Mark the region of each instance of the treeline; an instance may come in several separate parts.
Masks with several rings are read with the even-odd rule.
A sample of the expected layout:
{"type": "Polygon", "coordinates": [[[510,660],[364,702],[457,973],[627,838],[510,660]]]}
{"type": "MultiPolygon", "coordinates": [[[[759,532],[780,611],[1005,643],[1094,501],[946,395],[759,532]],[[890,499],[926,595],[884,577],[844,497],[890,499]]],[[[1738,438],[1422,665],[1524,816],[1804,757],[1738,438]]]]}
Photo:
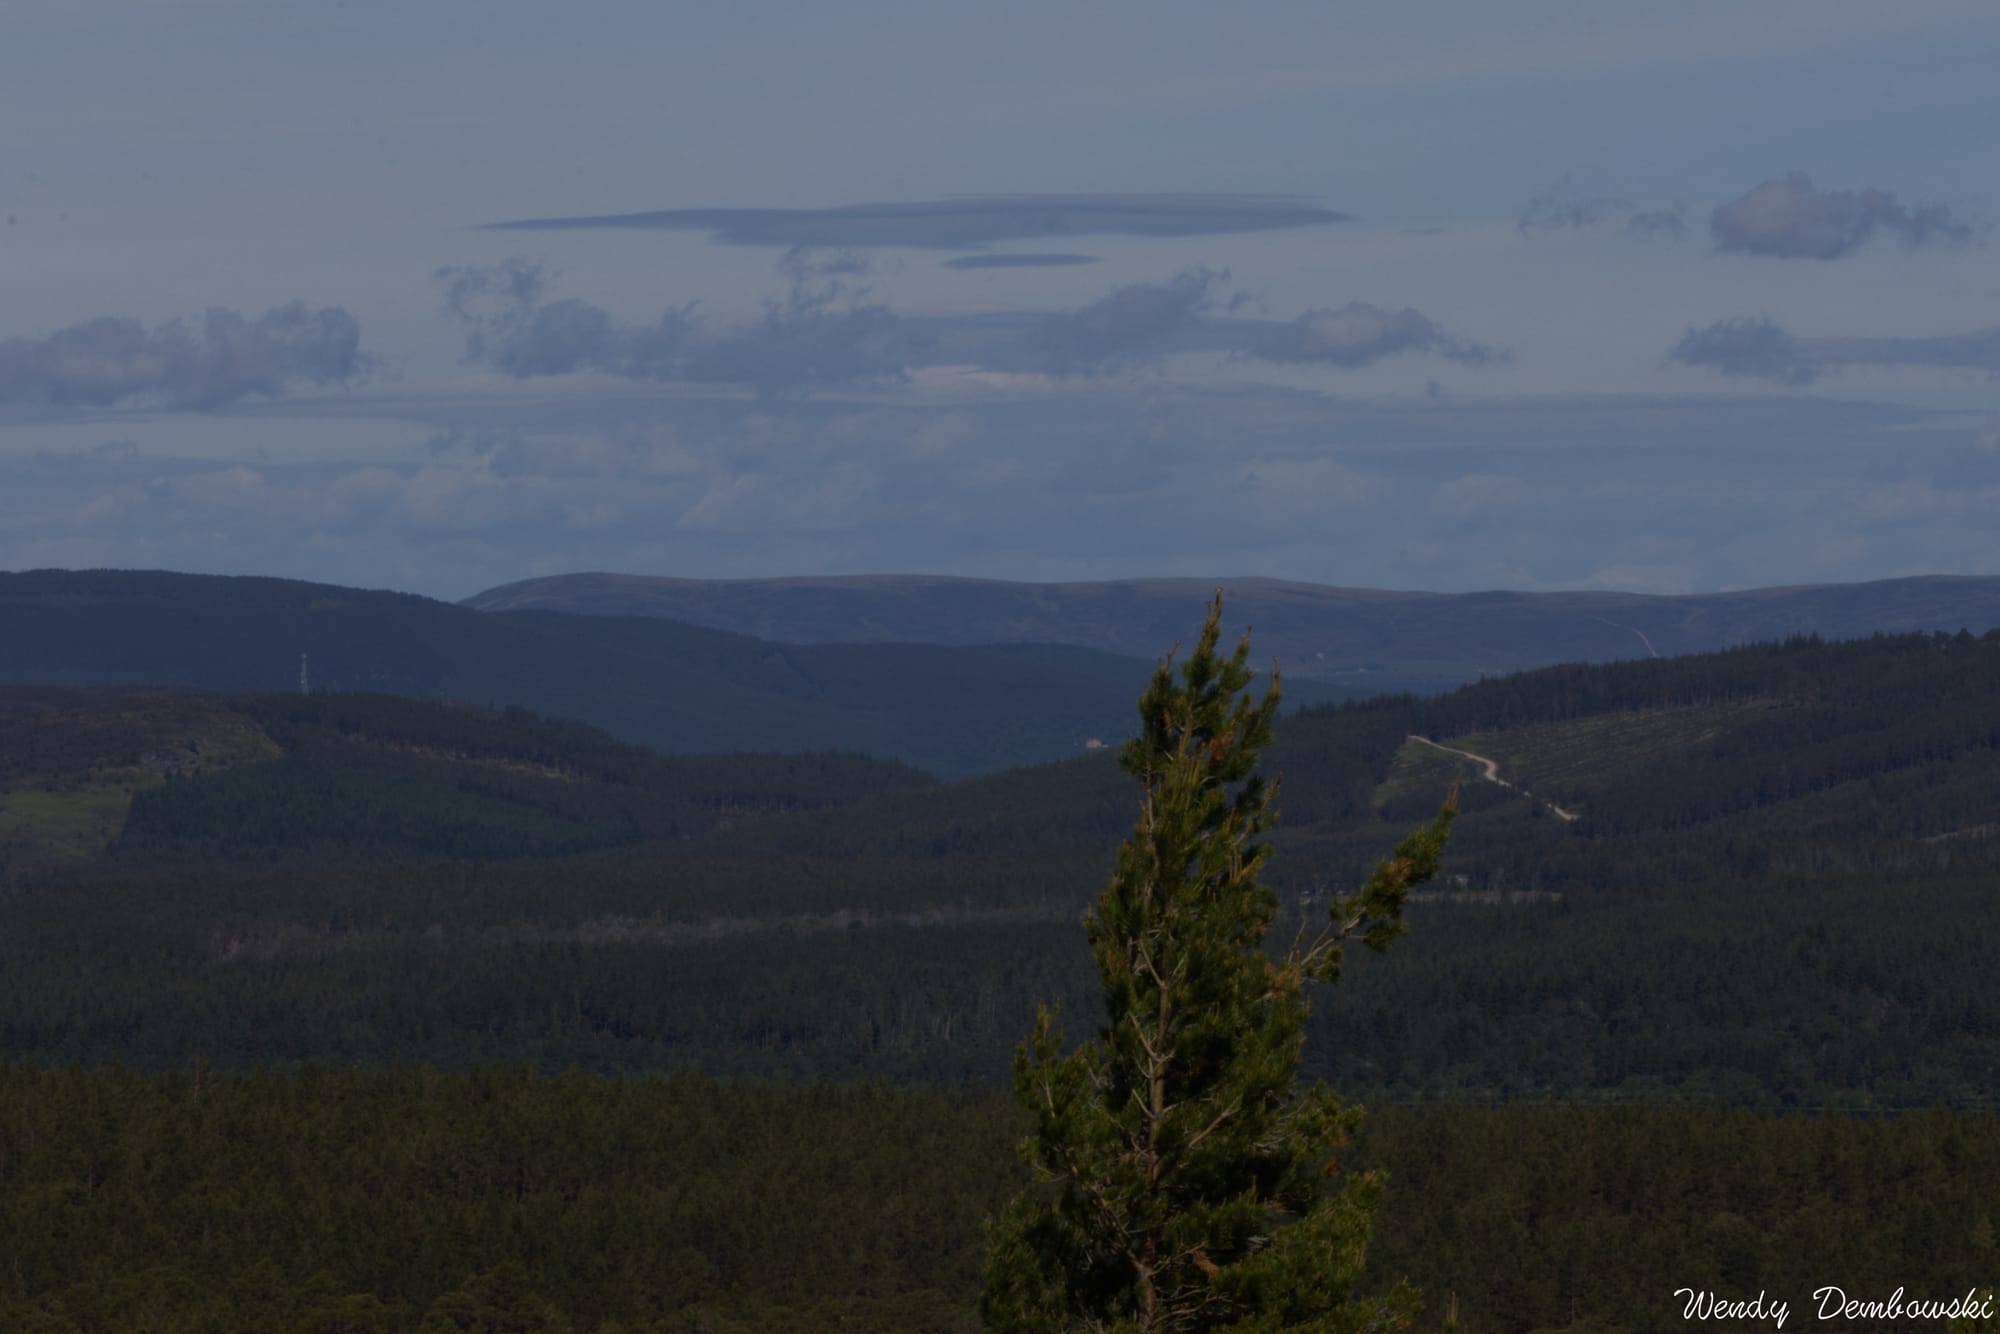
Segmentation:
{"type": "MultiPolygon", "coordinates": [[[[971,1331],[982,1249],[980,1222],[1020,1182],[1017,1111],[1003,1099],[853,1085],[789,1088],[692,1078],[534,1077],[509,1069],[227,1075],[199,1069],[158,1076],[13,1067],[0,1070],[0,1328],[51,1334],[252,1330],[279,1334],[491,1330],[552,1332],[971,1331]]],[[[1476,1107],[1375,1106],[1344,1166],[1389,1173],[1369,1269],[1378,1290],[1405,1276],[1427,1291],[1434,1315],[1455,1295],[1465,1328],[1504,1334],[1552,1328],[1647,1331],[1681,1328],[1676,1286],[1707,1283],[1730,1295],[1787,1297],[1800,1321],[1813,1289],[1832,1282],[1855,1294],[1953,1296],[1993,1278],[2000,1123],[1994,1116],[1920,1113],[1869,1120],[1684,1108],[1476,1107]]]]}
{"type": "MultiPolygon", "coordinates": [[[[1888,700],[1916,693],[1933,700],[1966,700],[1993,695],[1992,666],[2000,657],[2000,629],[1983,633],[1879,635],[1830,643],[1813,634],[1708,653],[1600,664],[1570,664],[1492,678],[1418,704],[1439,732],[1464,733],[1626,710],[1681,707],[1742,699],[1874,701],[1886,711],[1888,700]]],[[[1311,711],[1316,714],[1395,711],[1409,706],[1410,697],[1386,697],[1311,711]]]]}

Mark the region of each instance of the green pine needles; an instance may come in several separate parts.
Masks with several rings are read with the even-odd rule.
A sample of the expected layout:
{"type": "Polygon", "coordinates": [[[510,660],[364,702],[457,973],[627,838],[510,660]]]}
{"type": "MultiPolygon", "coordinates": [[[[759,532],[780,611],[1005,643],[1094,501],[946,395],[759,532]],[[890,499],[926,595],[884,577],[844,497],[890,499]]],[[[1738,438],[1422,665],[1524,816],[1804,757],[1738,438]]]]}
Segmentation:
{"type": "Polygon", "coordinates": [[[1405,1328],[1418,1310],[1417,1293],[1402,1284],[1385,1299],[1356,1298],[1380,1182],[1374,1174],[1343,1175],[1336,1154],[1361,1116],[1324,1086],[1300,1087],[1297,1075],[1308,1015],[1307,983],[1335,981],[1349,939],[1381,949],[1402,932],[1405,894],[1436,874],[1455,804],[1405,840],[1356,894],[1336,902],[1323,928],[1274,957],[1263,941],[1280,907],[1276,893],[1258,881],[1270,847],[1254,841],[1276,823],[1276,787],[1255,773],[1259,752],[1271,742],[1280,693],[1276,671],[1262,701],[1251,700],[1248,635],[1226,659],[1217,654],[1222,606],[1218,592],[1193,652],[1178,669],[1163,661],[1140,702],[1144,731],[1124,746],[1119,762],[1144,788],[1139,820],[1086,927],[1103,983],[1107,1015],[1097,1038],[1066,1057],[1054,1015],[1045,1009],[1015,1059],[1015,1092],[1035,1121],[1023,1150],[1039,1180],[993,1220],[982,1314],[1000,1332],[1362,1330],[1405,1328]]]}

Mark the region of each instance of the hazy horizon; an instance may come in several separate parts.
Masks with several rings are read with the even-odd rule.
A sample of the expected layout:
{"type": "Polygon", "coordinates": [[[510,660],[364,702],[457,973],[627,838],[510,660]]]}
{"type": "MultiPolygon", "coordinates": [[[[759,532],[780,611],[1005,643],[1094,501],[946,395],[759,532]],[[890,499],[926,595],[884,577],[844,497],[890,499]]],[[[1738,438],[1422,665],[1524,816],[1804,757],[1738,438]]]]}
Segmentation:
{"type": "Polygon", "coordinates": [[[792,1],[690,15],[617,0],[561,11],[523,3],[293,7],[220,0],[25,0],[0,19],[0,278],[0,569],[116,567],[275,575],[456,597],[530,577],[587,570],[711,579],[894,572],[1056,582],[1255,571],[1257,577],[1418,591],[1597,589],[1683,593],[2000,570],[2000,279],[1993,267],[1997,10],[1973,2],[1696,4],[1645,17],[1565,0],[1512,9],[1278,6],[1247,16],[1183,4],[952,14],[883,2],[833,13],[792,1]]]}

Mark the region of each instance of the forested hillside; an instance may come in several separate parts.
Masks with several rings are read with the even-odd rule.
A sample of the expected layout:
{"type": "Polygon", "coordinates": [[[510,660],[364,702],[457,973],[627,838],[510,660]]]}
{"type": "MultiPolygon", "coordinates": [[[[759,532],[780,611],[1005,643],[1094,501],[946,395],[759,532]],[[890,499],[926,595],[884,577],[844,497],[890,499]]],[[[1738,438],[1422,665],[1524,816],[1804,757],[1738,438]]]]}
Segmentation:
{"type": "MultiPolygon", "coordinates": [[[[0,1326],[58,1334],[265,1328],[286,1332],[971,1330],[983,1215],[1019,1185],[1016,1114],[995,1096],[1038,1003],[1057,1001],[1082,1029],[1097,1005],[1080,920],[1134,814],[1132,786],[1104,753],[947,784],[909,767],[838,752],[662,756],[575,721],[378,694],[246,694],[24,687],[0,690],[0,1100],[0,1326]]],[[[1406,1275],[1480,1331],[1676,1329],[1683,1276],[1804,1297],[1819,1282],[1953,1297],[1993,1272],[2000,1017],[1989,942],[2000,936],[2000,634],[1789,642],[1703,657],[1550,669],[1431,698],[1385,697],[1284,718],[1265,768],[1283,777],[1272,879],[1290,932],[1459,785],[1462,808],[1442,879],[1411,902],[1412,931],[1386,958],[1357,950],[1315,1013],[1305,1069],[1374,1108],[1343,1163],[1391,1173],[1369,1271],[1377,1291],[1406,1275]]]]}
{"type": "Polygon", "coordinates": [[[307,866],[431,858],[494,860],[559,856],[723,830],[742,815],[830,807],[937,785],[934,778],[905,766],[846,753],[663,756],[579,723],[546,719],[518,707],[498,711],[373,694],[229,695],[123,688],[0,687],[0,884],[94,860],[139,866],[229,863],[307,866]]]}
{"type": "MultiPolygon", "coordinates": [[[[12,1056],[173,1066],[202,1054],[219,1063],[525,1060],[546,1069],[695,1067],[720,1073],[994,1083],[1040,999],[1089,1005],[1079,920],[1133,816],[1129,786],[1106,755],[951,784],[851,755],[658,757],[573,724],[374,696],[177,697],[39,693],[38,755],[91,744],[105,708],[169,718],[176,697],[211,738],[201,771],[178,759],[146,786],[106,761],[130,812],[94,855],[28,877],[35,889],[0,901],[0,950],[13,995],[0,1036],[12,1056]]],[[[1684,1097],[1813,1105],[1985,1104],[2000,1085],[2000,1025],[1985,944],[2000,925],[2000,634],[1781,645],[1700,658],[1561,669],[1484,683],[1437,700],[1379,699],[1288,719],[1269,758],[1284,809],[1271,876],[1297,915],[1349,886],[1456,782],[1464,807],[1440,884],[1418,895],[1419,931],[1387,962],[1360,954],[1320,1015],[1309,1059],[1343,1086],[1401,1095],[1684,1097]]],[[[9,781],[11,837],[67,797],[77,758],[9,781]]]]}
{"type": "MultiPolygon", "coordinates": [[[[303,656],[314,689],[385,693],[493,707],[515,706],[582,721],[661,752],[850,750],[905,762],[943,776],[960,776],[1080,753],[1092,736],[1115,735],[1130,715],[1131,685],[1146,663],[1069,646],[787,645],[657,619],[581,617],[542,612],[487,615],[426,598],[282,580],[118,571],[0,573],[0,684],[168,686],[214,690],[296,691],[303,656]]],[[[1351,691],[1327,684],[1298,702],[1345,698],[1351,691]]]]}

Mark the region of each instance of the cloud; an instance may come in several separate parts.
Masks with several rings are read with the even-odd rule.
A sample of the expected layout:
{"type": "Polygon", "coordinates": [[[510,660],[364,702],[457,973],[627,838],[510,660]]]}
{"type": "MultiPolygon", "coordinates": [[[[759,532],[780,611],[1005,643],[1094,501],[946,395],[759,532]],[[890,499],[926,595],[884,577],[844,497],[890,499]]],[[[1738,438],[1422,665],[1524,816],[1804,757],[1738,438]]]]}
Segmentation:
{"type": "Polygon", "coordinates": [[[1683,211],[1678,207],[1671,210],[1654,210],[1635,212],[1626,219],[1625,234],[1641,238],[1678,239],[1686,233],[1686,224],[1683,211]]]}
{"type": "Polygon", "coordinates": [[[1487,364],[1508,361],[1510,353],[1451,333],[1412,307],[1393,312],[1368,303],[1352,302],[1340,308],[1310,310],[1287,324],[1260,322],[1244,349],[1252,355],[1269,361],[1294,364],[1317,363],[1355,369],[1404,352],[1427,352],[1467,364],[1487,364]]]}
{"type": "Polygon", "coordinates": [[[1891,193],[1871,188],[1857,191],[1819,190],[1805,173],[1795,171],[1760,185],[1713,210],[1709,226],[1716,250],[1769,257],[1835,260],[1852,254],[1879,232],[1894,235],[1908,248],[1930,245],[1963,246],[1973,242],[1979,228],[1940,203],[1907,208],[1891,193]]]}
{"type": "Polygon", "coordinates": [[[992,315],[930,322],[935,364],[972,364],[988,370],[1069,377],[1101,375],[1155,363],[1177,353],[1214,353],[1284,365],[1325,365],[1354,370],[1403,353],[1428,353],[1466,364],[1493,364],[1509,360],[1510,353],[1452,333],[1414,308],[1393,311],[1362,302],[1307,311],[1291,321],[1248,319],[1216,313],[1218,306],[1233,307],[1243,302],[1240,294],[1223,304],[1214,292],[1227,273],[1193,268],[1166,283],[1128,285],[1072,313],[1049,315],[992,315]]]}
{"type": "Polygon", "coordinates": [[[1641,210],[1626,199],[1608,196],[1585,196],[1575,191],[1567,177],[1555,187],[1531,199],[1517,219],[1518,231],[1524,236],[1560,230],[1584,230],[1623,223],[1624,235],[1647,239],[1678,239],[1686,229],[1681,208],[1641,210]]]}
{"type": "Polygon", "coordinates": [[[829,254],[794,245],[776,266],[790,286],[783,300],[767,302],[761,320],[746,328],[715,336],[690,326],[685,360],[676,367],[677,377],[712,383],[747,385],[766,395],[800,392],[815,387],[895,382],[905,378],[909,366],[922,358],[922,336],[884,306],[870,301],[870,289],[851,281],[871,272],[870,262],[848,251],[829,254]]]}
{"type": "Polygon", "coordinates": [[[1048,370],[1058,375],[1093,374],[1163,350],[1163,341],[1179,330],[1190,328],[1196,316],[1212,306],[1211,287],[1228,276],[1223,272],[1200,268],[1186,270],[1167,283],[1124,285],[1078,310],[1050,320],[1045,343],[1048,370]]]}
{"type": "Polygon", "coordinates": [[[1668,360],[1689,366],[1710,367],[1728,376],[1761,378],[1794,385],[1809,384],[1819,376],[1819,369],[1812,363],[1803,344],[1777,323],[1761,317],[1734,317],[1697,330],[1691,328],[1668,354],[1668,360]]]}
{"type": "Polygon", "coordinates": [[[1981,370],[2000,376],[2000,326],[1961,334],[1923,337],[1841,337],[1801,339],[1765,317],[1735,317],[1686,334],[1669,354],[1669,360],[1688,365],[1712,367],[1727,375],[1762,378],[1795,385],[1810,384],[1826,371],[1849,366],[1910,366],[1981,370]]]}
{"type": "Polygon", "coordinates": [[[1835,338],[1812,340],[1809,345],[1820,363],[1828,365],[1905,365],[1973,369],[2000,374],[2000,326],[1961,334],[1923,337],[1835,338]]]}
{"type": "MultiPolygon", "coordinates": [[[[842,280],[867,276],[873,269],[873,262],[849,250],[826,253],[805,245],[793,245],[777,263],[777,271],[791,282],[791,300],[800,305],[827,305],[854,290],[842,280]]],[[[856,294],[864,294],[867,289],[861,288],[856,294]]]]}
{"type": "Polygon", "coordinates": [[[210,308],[197,328],[178,320],[147,329],[137,320],[107,317],[84,322],[43,337],[0,340],[0,402],[101,406],[144,402],[179,409],[215,409],[251,396],[277,398],[296,385],[349,385],[371,368],[371,361],[359,350],[359,323],[342,307],[311,309],[300,301],[271,309],[254,321],[229,308],[210,308]]]}
{"type": "Polygon", "coordinates": [[[652,326],[616,328],[608,311],[574,299],[543,301],[556,276],[543,263],[516,257],[491,266],[445,267],[434,272],[448,311],[467,326],[466,358],[519,379],[592,370],[634,379],[673,379],[692,324],[692,309],[667,310],[652,326]]]}
{"type": "Polygon", "coordinates": [[[1364,303],[1310,311],[1289,322],[1244,319],[1217,312],[1242,303],[1217,294],[1226,272],[1196,267],[1163,282],[1125,284],[1074,310],[904,317],[872,299],[864,260],[794,248],[777,267],[789,290],[750,325],[726,329],[697,318],[692,307],[670,308],[654,325],[620,326],[605,309],[572,299],[546,300],[552,280],[540,265],[517,259],[486,269],[440,269],[436,275],[449,310],[467,326],[466,359],[520,379],[587,371],[634,379],[744,386],[768,397],[804,393],[816,388],[893,384],[926,367],[967,366],[991,372],[1066,378],[1100,377],[1158,364],[1177,353],[1220,353],[1275,363],[1361,367],[1402,352],[1426,352],[1471,365],[1506,361],[1508,353],[1451,333],[1415,309],[1392,311],[1364,303]]]}
{"type": "Polygon", "coordinates": [[[1066,267],[1100,262],[1096,256],[1063,252],[1041,253],[1014,252],[964,255],[943,261],[942,267],[959,270],[998,269],[1040,267],[1066,267]]]}
{"type": "Polygon", "coordinates": [[[545,264],[525,257],[511,257],[496,264],[483,266],[446,266],[433,272],[449,312],[469,322],[478,323],[503,318],[520,308],[538,304],[554,277],[545,264]]]}
{"type": "Polygon", "coordinates": [[[884,307],[867,303],[868,289],[849,280],[869,273],[867,262],[847,253],[824,255],[795,246],[776,266],[789,283],[785,298],[767,303],[761,320],[741,329],[716,331],[697,319],[692,305],[668,309],[650,326],[620,326],[605,309],[576,299],[544,300],[554,278],[544,265],[518,257],[493,266],[442,268],[433,275],[443,290],[446,308],[467,326],[466,359],[520,379],[587,371],[640,380],[734,384],[775,396],[825,386],[898,380],[920,352],[918,334],[884,307]]]}
{"type": "Polygon", "coordinates": [[[1495,588],[1603,585],[1678,588],[1811,582],[1923,570],[2000,571],[1991,514],[2000,486],[2000,452],[1974,444],[1986,420],[1805,396],[1431,400],[1314,394],[1257,386],[1210,390],[1101,378],[936,403],[687,395],[413,397],[393,409],[317,400],[243,419],[191,423],[162,414],[119,423],[137,452],[99,454],[103,432],[68,430],[48,455],[13,455],[0,482],[0,567],[124,566],[277,574],[459,596],[527,574],[596,569],[708,576],[904,570],[1046,579],[1254,572],[1365,587],[1495,588]],[[259,458],[280,416],[342,423],[259,458]],[[194,435],[228,457],[176,457],[194,435]],[[1925,486],[1964,497],[1941,505],[1925,486]],[[441,433],[428,447],[412,421],[441,433]]]}
{"type": "Polygon", "coordinates": [[[812,388],[900,381],[922,357],[922,339],[909,325],[880,305],[837,310],[773,308],[748,328],[695,344],[676,377],[702,382],[744,385],[766,394],[800,392],[812,388]]]}
{"type": "Polygon", "coordinates": [[[977,249],[993,243],[1036,238],[1082,236],[1190,237],[1239,234],[1343,222],[1351,219],[1297,195],[1187,194],[972,196],[938,201],[854,205],[821,209],[697,208],[623,214],[530,219],[487,224],[490,230],[537,230],[600,228],[688,230],[710,233],[717,242],[744,245],[977,249]]]}
{"type": "Polygon", "coordinates": [[[1585,197],[1575,193],[1566,177],[1558,186],[1530,200],[1517,219],[1517,227],[1522,235],[1555,230],[1590,228],[1626,218],[1634,211],[1629,201],[1612,197],[1585,197]]]}

